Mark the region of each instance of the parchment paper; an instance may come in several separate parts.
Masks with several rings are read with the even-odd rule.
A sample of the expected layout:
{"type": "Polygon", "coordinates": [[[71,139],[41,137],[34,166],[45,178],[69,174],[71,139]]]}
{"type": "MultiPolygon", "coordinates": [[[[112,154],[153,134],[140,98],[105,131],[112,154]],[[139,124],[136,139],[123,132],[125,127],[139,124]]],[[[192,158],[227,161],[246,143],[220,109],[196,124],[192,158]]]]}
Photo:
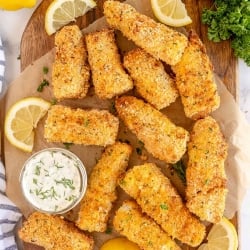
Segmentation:
{"type": "MultiPolygon", "coordinates": [[[[219,109],[211,115],[217,120],[226,139],[229,145],[228,158],[225,165],[228,180],[227,184],[229,191],[227,197],[225,215],[230,218],[238,211],[242,200],[246,191],[250,186],[250,127],[239,109],[232,96],[217,76],[215,75],[221,99],[221,104],[219,109]]],[[[12,82],[6,96],[6,110],[19,99],[30,96],[39,96],[49,101],[53,99],[53,93],[52,86],[45,87],[42,93],[36,91],[43,78],[47,78],[51,83],[51,65],[54,59],[54,49],[29,66],[16,80],[12,82]],[[49,67],[49,71],[48,75],[43,75],[43,66],[49,67]]],[[[6,138],[4,144],[7,181],[7,194],[23,212],[24,216],[28,216],[33,210],[28,204],[23,197],[19,182],[19,174],[23,164],[32,153],[24,153],[9,144],[6,138]]],[[[136,147],[140,147],[137,139],[121,124],[119,134],[120,139],[128,139],[134,148],[132,156],[129,162],[129,167],[146,162],[155,162],[161,167],[163,171],[173,182],[181,194],[184,195],[184,186],[170,167],[165,163],[155,159],[143,149],[143,156],[139,156],[136,152],[136,147]]],[[[79,156],[85,165],[88,175],[99,158],[103,149],[103,147],[71,145],[70,150],[79,156]]],[[[87,97],[81,100],[68,100],[61,103],[72,107],[110,109],[113,101],[103,101],[97,98],[94,93],[93,88],[91,88],[87,97]]],[[[185,117],[180,99],[174,103],[162,111],[176,124],[184,127],[190,131],[194,122],[185,117]]],[[[43,135],[44,118],[40,122],[36,130],[35,144],[33,153],[41,149],[48,147],[64,147],[64,144],[59,144],[48,143],[44,140],[43,135]]],[[[141,1],[130,1],[130,3],[143,13],[153,17],[148,0],[141,1]]],[[[117,42],[121,52],[122,53],[134,47],[133,43],[124,38],[118,31],[117,33],[117,42]]],[[[104,28],[107,25],[103,17],[86,28],[83,32],[86,33],[104,28]]],[[[98,249],[104,241],[116,235],[115,232],[109,235],[105,234],[95,233],[94,236],[96,244],[95,249],[98,249]]],[[[126,195],[122,190],[118,188],[119,199],[114,205],[114,212],[126,195]]],[[[75,218],[75,212],[65,215],[71,219],[75,218]]],[[[134,90],[127,94],[138,95],[134,90]]],[[[109,223],[111,224],[112,216],[109,223]]]]}

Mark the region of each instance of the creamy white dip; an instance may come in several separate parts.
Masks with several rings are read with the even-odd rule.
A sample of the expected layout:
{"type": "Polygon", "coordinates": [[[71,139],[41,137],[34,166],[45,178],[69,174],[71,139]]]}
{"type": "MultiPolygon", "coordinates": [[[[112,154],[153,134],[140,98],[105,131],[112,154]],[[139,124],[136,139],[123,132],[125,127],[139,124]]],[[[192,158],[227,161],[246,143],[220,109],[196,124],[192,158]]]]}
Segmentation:
{"type": "Polygon", "coordinates": [[[35,207],[41,210],[49,212],[55,212],[62,211],[68,208],[78,200],[83,188],[86,189],[86,178],[82,178],[82,173],[80,167],[81,162],[76,157],[76,159],[66,152],[64,152],[53,150],[48,150],[46,151],[42,151],[35,155],[27,161],[22,174],[22,186],[24,194],[28,201],[35,207]]]}

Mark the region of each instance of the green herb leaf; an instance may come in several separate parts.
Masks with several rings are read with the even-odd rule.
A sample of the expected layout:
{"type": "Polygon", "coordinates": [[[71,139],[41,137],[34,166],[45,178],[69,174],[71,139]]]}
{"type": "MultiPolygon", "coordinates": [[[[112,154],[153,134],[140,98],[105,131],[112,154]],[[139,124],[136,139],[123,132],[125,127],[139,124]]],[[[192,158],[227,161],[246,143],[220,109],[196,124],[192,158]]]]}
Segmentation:
{"type": "Polygon", "coordinates": [[[70,147],[71,145],[72,147],[73,143],[65,143],[67,142],[63,143],[66,149],[69,149],[70,147]]]}
{"type": "Polygon", "coordinates": [[[76,199],[77,197],[74,195],[72,195],[64,199],[68,201],[72,201],[76,199]]]}
{"type": "Polygon", "coordinates": [[[250,66],[250,1],[244,0],[215,0],[215,4],[213,5],[211,9],[203,9],[202,16],[202,22],[208,25],[208,36],[209,40],[216,42],[223,40],[232,39],[232,47],[234,50],[235,55],[241,58],[245,61],[248,66],[250,66]]]}
{"type": "Polygon", "coordinates": [[[50,101],[51,105],[56,105],[57,103],[57,99],[54,98],[50,101]]]}
{"type": "Polygon", "coordinates": [[[168,206],[167,205],[163,203],[163,204],[160,205],[160,208],[163,210],[168,210],[168,206]]]}
{"type": "Polygon", "coordinates": [[[64,177],[60,180],[55,180],[56,185],[57,184],[62,184],[66,189],[67,187],[73,190],[76,188],[73,186],[73,181],[72,179],[68,179],[64,177]]]}
{"type": "Polygon", "coordinates": [[[178,176],[182,181],[185,185],[186,181],[186,172],[184,164],[182,160],[179,161],[171,166],[173,167],[173,168],[176,172],[178,176]]]}
{"type": "Polygon", "coordinates": [[[49,86],[49,82],[45,79],[43,79],[43,80],[39,86],[38,86],[37,90],[38,92],[42,92],[45,86],[49,86]]]}
{"type": "Polygon", "coordinates": [[[40,174],[41,167],[37,165],[36,165],[35,169],[35,173],[34,174],[39,176],[40,174]]]}
{"type": "Polygon", "coordinates": [[[46,74],[47,74],[49,70],[48,67],[44,66],[43,69],[43,73],[46,74]]]}
{"type": "Polygon", "coordinates": [[[112,228],[108,227],[105,232],[107,234],[111,234],[112,232],[112,228]]]}
{"type": "Polygon", "coordinates": [[[84,125],[86,128],[89,124],[89,119],[85,119],[84,121],[84,125]]]}
{"type": "Polygon", "coordinates": [[[142,155],[142,148],[137,147],[136,150],[136,151],[138,155],[142,155]]]}
{"type": "Polygon", "coordinates": [[[37,185],[37,179],[33,178],[33,183],[37,185]]]}

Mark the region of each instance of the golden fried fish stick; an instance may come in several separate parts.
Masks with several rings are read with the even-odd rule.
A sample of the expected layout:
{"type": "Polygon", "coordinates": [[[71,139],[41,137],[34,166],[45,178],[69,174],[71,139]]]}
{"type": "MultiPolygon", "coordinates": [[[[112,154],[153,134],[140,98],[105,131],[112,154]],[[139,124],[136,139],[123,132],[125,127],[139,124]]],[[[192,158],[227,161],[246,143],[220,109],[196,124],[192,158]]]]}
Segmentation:
{"type": "Polygon", "coordinates": [[[190,32],[189,39],[189,45],[185,50],[183,55],[181,61],[172,68],[176,75],[176,84],[180,94],[186,116],[192,119],[196,120],[207,116],[213,111],[219,107],[220,101],[219,96],[217,92],[217,87],[213,75],[213,68],[211,63],[206,53],[205,47],[194,32],[190,32]]]}
{"type": "Polygon", "coordinates": [[[88,53],[88,58],[92,73],[93,82],[96,94],[103,99],[111,98],[117,95],[125,93],[133,88],[133,83],[131,78],[125,71],[123,67],[121,62],[119,53],[115,41],[114,31],[108,29],[86,35],[86,42],[88,53]]]}
{"type": "Polygon", "coordinates": [[[114,28],[120,30],[127,38],[132,40],[135,44],[144,49],[150,54],[156,58],[161,60],[165,62],[170,65],[174,65],[179,62],[188,42],[186,36],[162,24],[155,21],[151,18],[137,12],[133,7],[128,4],[122,3],[118,1],[111,1],[109,0],[104,2],[104,14],[109,25],[114,28]]]}
{"type": "Polygon", "coordinates": [[[85,46],[85,40],[78,26],[75,25],[71,26],[66,26],[56,33],[55,38],[56,55],[52,70],[52,81],[53,89],[55,97],[59,99],[72,98],[82,98],[86,96],[89,86],[90,70],[87,61],[87,52],[85,46]]]}
{"type": "Polygon", "coordinates": [[[160,226],[155,223],[151,218],[146,215],[142,213],[141,209],[136,202],[132,201],[124,201],[122,205],[116,212],[115,216],[113,220],[113,224],[116,231],[125,236],[130,240],[138,244],[141,249],[148,250],[162,250],[160,249],[169,250],[178,250],[182,249],[160,228],[160,226]]]}
{"type": "Polygon", "coordinates": [[[117,99],[115,103],[115,106],[119,116],[124,122],[125,124],[137,137],[140,140],[144,143],[146,149],[155,157],[168,163],[174,163],[178,161],[182,157],[186,150],[187,142],[189,138],[189,133],[183,128],[175,125],[164,115],[159,111],[153,108],[151,105],[147,104],[143,101],[132,96],[124,96],[117,99]]]}
{"type": "Polygon", "coordinates": [[[135,86],[139,94],[147,101],[153,106],[157,109],[162,109],[166,107],[171,103],[175,101],[178,96],[178,92],[176,88],[174,80],[166,73],[163,64],[158,60],[153,57],[142,49],[137,48],[127,53],[124,58],[124,66],[129,72],[134,81],[135,86]]]}
{"type": "Polygon", "coordinates": [[[211,117],[207,117],[197,121],[194,126],[191,136],[190,142],[188,144],[188,154],[189,158],[186,173],[187,186],[186,190],[187,202],[187,206],[191,212],[195,214],[203,220],[206,220],[213,223],[218,223],[221,219],[223,215],[225,207],[225,201],[227,192],[226,185],[226,178],[224,165],[227,155],[227,145],[218,125],[216,121],[211,117]]]}
{"type": "Polygon", "coordinates": [[[89,145],[95,145],[104,146],[109,145],[114,143],[116,139],[119,127],[119,120],[114,116],[105,110],[96,110],[98,109],[87,110],[76,108],[78,109],[72,109],[72,108],[60,105],[53,105],[49,111],[48,116],[45,123],[44,134],[45,139],[50,142],[56,142],[69,143],[89,145]]]}
{"type": "Polygon", "coordinates": [[[19,236],[23,241],[38,245],[43,247],[47,250],[92,250],[94,246],[94,242],[92,237],[86,235],[81,231],[75,227],[73,223],[68,222],[60,217],[41,213],[39,212],[35,212],[30,215],[23,225],[19,232],[19,236]]]}
{"type": "Polygon", "coordinates": [[[124,143],[116,142],[114,145],[107,147],[97,164],[93,169],[89,180],[88,185],[87,192],[82,201],[77,222],[77,226],[81,229],[91,232],[95,231],[100,232],[104,232],[107,228],[107,223],[112,206],[112,202],[113,202],[117,199],[116,190],[117,182],[120,175],[124,173],[128,165],[129,158],[132,151],[132,147],[124,143]]]}
{"type": "Polygon", "coordinates": [[[144,212],[152,218],[171,236],[181,241],[182,242],[194,247],[199,245],[202,241],[205,235],[205,226],[193,215],[192,215],[184,204],[180,196],[175,189],[168,178],[164,176],[156,165],[152,163],[146,163],[146,164],[133,167],[132,169],[128,170],[124,177],[119,182],[124,191],[134,198],[141,207],[143,212],[144,212]]]}

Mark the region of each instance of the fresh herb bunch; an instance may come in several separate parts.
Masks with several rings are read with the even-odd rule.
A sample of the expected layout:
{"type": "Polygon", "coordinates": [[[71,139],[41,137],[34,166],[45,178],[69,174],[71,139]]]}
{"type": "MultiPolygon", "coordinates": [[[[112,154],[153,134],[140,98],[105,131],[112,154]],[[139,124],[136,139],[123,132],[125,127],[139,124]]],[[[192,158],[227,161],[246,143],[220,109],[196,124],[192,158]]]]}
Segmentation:
{"type": "Polygon", "coordinates": [[[202,13],[202,22],[208,25],[208,36],[209,40],[216,42],[223,40],[232,39],[232,48],[234,49],[235,55],[241,58],[245,61],[248,66],[250,66],[250,0],[215,0],[212,9],[204,9],[202,13]]]}

